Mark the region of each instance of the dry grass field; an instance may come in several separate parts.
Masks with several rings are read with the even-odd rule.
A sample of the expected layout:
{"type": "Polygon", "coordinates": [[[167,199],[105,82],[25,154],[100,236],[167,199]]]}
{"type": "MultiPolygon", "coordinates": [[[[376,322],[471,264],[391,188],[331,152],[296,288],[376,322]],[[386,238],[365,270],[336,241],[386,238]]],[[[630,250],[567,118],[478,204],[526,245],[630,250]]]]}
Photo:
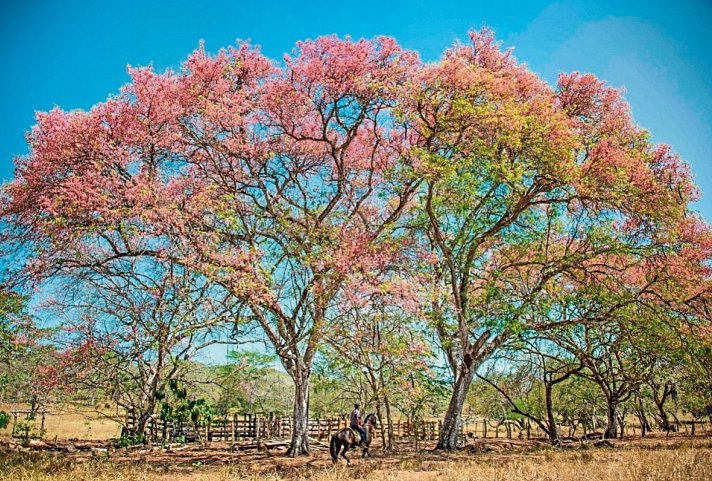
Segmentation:
{"type": "Polygon", "coordinates": [[[352,465],[332,465],[327,452],[320,449],[309,457],[292,459],[284,456],[284,452],[234,452],[225,447],[200,448],[173,453],[160,450],[138,452],[121,450],[99,454],[68,455],[43,452],[0,452],[0,479],[23,481],[137,481],[141,480],[176,481],[221,481],[234,480],[271,481],[290,480],[341,481],[352,479],[380,481],[399,480],[426,481],[485,480],[517,481],[532,480],[590,481],[689,480],[709,481],[712,477],[712,438],[664,437],[641,440],[618,441],[613,448],[582,447],[556,450],[548,447],[526,447],[506,452],[479,454],[458,453],[449,455],[426,451],[415,453],[406,450],[396,455],[385,455],[376,448],[373,459],[354,459],[352,465]]]}
{"type": "MultiPolygon", "coordinates": [[[[110,418],[116,414],[108,410],[94,410],[87,408],[79,408],[72,406],[54,405],[49,408],[45,420],[45,434],[44,439],[55,440],[73,439],[100,440],[115,438],[120,435],[120,425],[110,418]]],[[[27,409],[27,406],[14,404],[0,404],[0,409],[9,413],[15,409],[27,409]]],[[[0,438],[11,436],[12,421],[7,428],[0,431],[0,438]]],[[[39,430],[39,420],[35,424],[39,430]]]]}

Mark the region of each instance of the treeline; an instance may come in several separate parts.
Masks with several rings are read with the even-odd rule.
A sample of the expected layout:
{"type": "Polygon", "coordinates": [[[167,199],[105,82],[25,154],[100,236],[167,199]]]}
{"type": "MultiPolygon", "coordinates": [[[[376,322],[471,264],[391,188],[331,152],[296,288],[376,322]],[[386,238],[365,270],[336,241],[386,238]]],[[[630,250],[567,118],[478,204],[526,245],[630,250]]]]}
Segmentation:
{"type": "MultiPolygon", "coordinates": [[[[605,437],[616,437],[633,417],[644,434],[653,430],[672,432],[680,428],[680,420],[699,420],[712,414],[711,354],[709,344],[672,329],[668,324],[614,323],[576,326],[539,333],[520,333],[498,351],[479,371],[463,405],[464,419],[488,419],[493,426],[515,421],[522,430],[525,422],[540,429],[555,446],[562,441],[561,425],[578,434],[600,431],[605,437]]],[[[4,331],[6,336],[0,368],[0,402],[28,403],[34,412],[56,404],[78,402],[106,412],[116,408],[117,417],[136,431],[124,434],[139,441],[151,417],[166,422],[204,424],[238,412],[282,416],[289,414],[293,406],[293,383],[287,374],[274,366],[277,356],[231,347],[224,363],[209,364],[173,357],[169,365],[160,367],[156,339],[144,339],[123,356],[117,355],[129,346],[115,346],[114,353],[103,349],[83,349],[81,360],[74,349],[61,348],[66,335],[56,329],[36,329],[27,317],[21,325],[22,301],[5,297],[3,317],[6,326],[20,326],[17,332],[4,331]],[[147,385],[141,372],[152,368],[156,381],[147,385]],[[141,349],[144,359],[133,358],[134,349],[141,349]]],[[[315,363],[310,399],[310,417],[321,418],[347,415],[356,400],[379,414],[386,450],[395,448],[394,422],[404,419],[413,423],[443,416],[451,393],[452,379],[434,337],[416,319],[405,317],[396,320],[376,316],[344,325],[353,335],[337,334],[324,344],[315,363]],[[350,358],[345,346],[354,351],[350,358]],[[368,332],[378,336],[369,340],[368,332]]],[[[122,333],[113,325],[112,336],[122,333]]]]}
{"type": "MultiPolygon", "coordinates": [[[[196,420],[213,410],[210,399],[195,396],[195,387],[209,380],[189,375],[198,354],[217,344],[263,341],[292,383],[292,454],[308,453],[308,415],[320,395],[337,404],[356,397],[375,407],[387,427],[397,412],[409,417],[443,415],[438,448],[455,449],[467,399],[493,388],[513,412],[537,424],[557,444],[563,419],[575,415],[562,395],[574,391],[606,414],[605,435],[616,436],[622,417],[633,409],[645,424],[657,418],[668,430],[679,399],[697,417],[710,407],[710,269],[712,230],[689,206],[699,196],[686,165],[666,146],[653,145],[647,132],[635,125],[620,93],[589,74],[561,74],[555,87],[547,85],[482,31],[446,51],[438,62],[426,63],[388,37],[357,41],[327,37],[301,42],[280,66],[246,43],[211,56],[199,48],[177,72],[155,73],[149,68],[130,69],[131,81],[117,94],[87,112],[54,110],[40,114],[28,137],[30,155],[16,160],[16,178],[3,188],[0,207],[8,305],[3,320],[3,361],[9,373],[27,372],[33,389],[65,388],[99,392],[137,413],[137,435],[152,415],[196,420]],[[52,361],[33,364],[19,360],[22,354],[52,355],[52,361]],[[21,292],[33,294],[28,310],[13,300],[21,292]]],[[[265,375],[259,354],[227,365],[221,376],[265,375]]]]}

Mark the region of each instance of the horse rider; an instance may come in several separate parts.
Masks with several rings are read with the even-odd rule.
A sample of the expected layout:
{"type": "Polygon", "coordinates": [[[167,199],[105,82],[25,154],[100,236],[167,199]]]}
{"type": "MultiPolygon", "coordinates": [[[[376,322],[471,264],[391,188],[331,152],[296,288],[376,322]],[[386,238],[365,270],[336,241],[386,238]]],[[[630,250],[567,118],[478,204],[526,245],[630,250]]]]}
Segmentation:
{"type": "Polygon", "coordinates": [[[358,444],[359,446],[366,441],[367,436],[367,432],[362,426],[362,422],[363,422],[360,410],[360,406],[359,403],[354,403],[354,409],[350,416],[350,428],[359,432],[360,436],[360,441],[358,444]]]}

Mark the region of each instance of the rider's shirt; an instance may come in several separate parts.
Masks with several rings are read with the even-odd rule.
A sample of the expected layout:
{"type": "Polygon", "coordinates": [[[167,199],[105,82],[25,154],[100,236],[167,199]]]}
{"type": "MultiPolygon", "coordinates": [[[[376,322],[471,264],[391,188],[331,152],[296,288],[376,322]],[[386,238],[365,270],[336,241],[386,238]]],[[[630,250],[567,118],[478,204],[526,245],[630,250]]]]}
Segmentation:
{"type": "Polygon", "coordinates": [[[350,417],[350,424],[351,426],[355,425],[359,425],[358,421],[360,417],[360,412],[358,409],[354,409],[350,417]]]}

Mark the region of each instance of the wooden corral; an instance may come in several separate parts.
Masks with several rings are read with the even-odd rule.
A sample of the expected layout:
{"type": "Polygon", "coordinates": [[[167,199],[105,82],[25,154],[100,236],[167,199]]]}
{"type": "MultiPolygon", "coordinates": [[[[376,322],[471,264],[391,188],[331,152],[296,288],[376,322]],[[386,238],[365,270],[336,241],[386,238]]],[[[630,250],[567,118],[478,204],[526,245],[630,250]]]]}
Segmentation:
{"type": "MultiPolygon", "coordinates": [[[[246,414],[235,414],[229,417],[215,419],[197,426],[189,422],[184,423],[168,422],[154,418],[149,419],[146,429],[147,440],[151,442],[188,442],[197,441],[208,442],[217,441],[259,443],[266,440],[287,439],[292,436],[292,417],[269,416],[246,414]]],[[[474,438],[531,439],[546,436],[538,427],[526,421],[494,420],[482,418],[465,420],[460,427],[460,435],[463,443],[474,438]]],[[[424,420],[413,422],[398,420],[393,423],[393,435],[396,440],[409,441],[434,441],[438,439],[441,428],[441,421],[424,420]]],[[[309,419],[308,436],[314,440],[327,440],[329,436],[348,425],[345,416],[338,417],[309,419]]],[[[703,433],[712,428],[709,422],[699,420],[695,421],[681,421],[677,427],[679,431],[694,435],[703,433]]],[[[596,431],[576,429],[571,426],[560,425],[562,435],[569,436],[596,434],[596,431]]],[[[641,433],[640,426],[628,422],[621,431],[622,435],[636,435],[641,433]]],[[[130,417],[125,425],[129,433],[135,424],[130,417]]]]}

